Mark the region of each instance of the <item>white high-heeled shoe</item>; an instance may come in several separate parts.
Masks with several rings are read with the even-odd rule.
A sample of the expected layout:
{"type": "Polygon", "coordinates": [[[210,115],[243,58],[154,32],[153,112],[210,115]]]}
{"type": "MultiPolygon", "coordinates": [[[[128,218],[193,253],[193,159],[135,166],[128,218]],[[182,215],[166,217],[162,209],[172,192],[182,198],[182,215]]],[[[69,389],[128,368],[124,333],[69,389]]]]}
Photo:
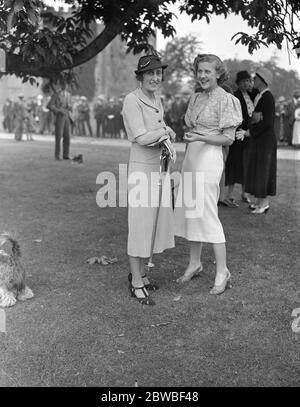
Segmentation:
{"type": "Polygon", "coordinates": [[[198,277],[203,271],[203,266],[201,265],[192,272],[187,275],[184,274],[176,280],[176,282],[182,284],[188,282],[192,279],[198,277]]]}
{"type": "Polygon", "coordinates": [[[228,285],[229,288],[231,288],[231,286],[229,286],[231,275],[228,269],[227,272],[226,276],[223,281],[220,285],[213,285],[215,286],[211,289],[210,294],[214,295],[218,295],[223,293],[226,289],[228,285]]]}
{"type": "Polygon", "coordinates": [[[267,206],[263,207],[255,207],[257,208],[253,210],[252,209],[251,214],[265,214],[269,211],[270,207],[268,204],[267,206]]]}

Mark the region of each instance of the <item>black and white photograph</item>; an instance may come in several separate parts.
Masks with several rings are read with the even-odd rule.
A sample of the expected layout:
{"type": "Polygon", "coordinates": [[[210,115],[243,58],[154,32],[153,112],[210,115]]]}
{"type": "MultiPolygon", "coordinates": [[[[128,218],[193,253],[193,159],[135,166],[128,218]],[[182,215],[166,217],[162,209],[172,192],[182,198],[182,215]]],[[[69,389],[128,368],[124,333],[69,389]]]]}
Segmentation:
{"type": "Polygon", "coordinates": [[[299,0],[0,0],[0,388],[64,389],[77,400],[84,388],[93,389],[94,405],[117,402],[122,406],[150,402],[202,403],[205,388],[212,400],[215,388],[298,388],[300,384],[300,8],[299,0]]]}

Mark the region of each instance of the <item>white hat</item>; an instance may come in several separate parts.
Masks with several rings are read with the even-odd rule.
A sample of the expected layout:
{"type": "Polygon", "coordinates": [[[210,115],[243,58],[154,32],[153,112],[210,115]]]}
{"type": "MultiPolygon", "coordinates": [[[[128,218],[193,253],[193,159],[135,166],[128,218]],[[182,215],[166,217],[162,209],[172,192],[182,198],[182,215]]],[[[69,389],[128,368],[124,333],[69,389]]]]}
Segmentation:
{"type": "Polygon", "coordinates": [[[260,67],[260,68],[256,70],[256,75],[258,75],[268,86],[271,85],[273,79],[273,75],[271,71],[264,67],[260,67]]]}

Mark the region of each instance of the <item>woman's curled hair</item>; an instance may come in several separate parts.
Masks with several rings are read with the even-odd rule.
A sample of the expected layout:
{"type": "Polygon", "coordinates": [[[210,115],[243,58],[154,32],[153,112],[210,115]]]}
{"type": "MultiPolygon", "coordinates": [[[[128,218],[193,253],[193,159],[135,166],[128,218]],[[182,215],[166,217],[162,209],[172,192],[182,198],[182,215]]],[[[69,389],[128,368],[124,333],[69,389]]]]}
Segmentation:
{"type": "Polygon", "coordinates": [[[217,73],[220,77],[217,81],[220,86],[225,82],[228,80],[229,76],[228,71],[225,65],[219,57],[213,54],[199,54],[195,59],[193,63],[193,68],[194,74],[196,77],[198,69],[198,64],[201,62],[206,62],[213,63],[215,67],[217,73]]]}

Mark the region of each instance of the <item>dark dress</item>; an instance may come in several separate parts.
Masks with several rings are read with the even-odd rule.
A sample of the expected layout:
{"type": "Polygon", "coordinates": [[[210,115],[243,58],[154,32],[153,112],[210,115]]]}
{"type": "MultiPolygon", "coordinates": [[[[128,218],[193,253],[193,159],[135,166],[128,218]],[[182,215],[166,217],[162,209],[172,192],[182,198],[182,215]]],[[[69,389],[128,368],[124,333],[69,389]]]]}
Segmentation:
{"type": "Polygon", "coordinates": [[[258,198],[263,198],[276,195],[276,172],[277,160],[276,156],[277,152],[277,143],[274,129],[275,109],[274,97],[268,89],[261,97],[256,106],[254,112],[261,112],[262,116],[262,120],[257,123],[250,125],[250,141],[249,164],[245,188],[245,191],[253,195],[258,198]]]}
{"type": "MultiPolygon", "coordinates": [[[[231,146],[229,147],[229,151],[225,166],[225,185],[233,185],[236,183],[240,184],[245,185],[247,173],[249,152],[249,138],[247,137],[242,140],[235,140],[231,146]]],[[[243,119],[242,123],[237,130],[241,129],[245,130],[249,130],[250,120],[246,102],[241,91],[238,89],[233,95],[238,98],[241,104],[243,119]]],[[[253,97],[249,94],[249,95],[253,102],[253,97]]]]}
{"type": "Polygon", "coordinates": [[[182,142],[183,141],[184,131],[184,116],[186,112],[187,106],[187,102],[186,104],[183,100],[178,103],[174,101],[171,106],[171,108],[169,112],[169,117],[171,121],[171,126],[174,131],[176,134],[176,141],[182,142]]]}

